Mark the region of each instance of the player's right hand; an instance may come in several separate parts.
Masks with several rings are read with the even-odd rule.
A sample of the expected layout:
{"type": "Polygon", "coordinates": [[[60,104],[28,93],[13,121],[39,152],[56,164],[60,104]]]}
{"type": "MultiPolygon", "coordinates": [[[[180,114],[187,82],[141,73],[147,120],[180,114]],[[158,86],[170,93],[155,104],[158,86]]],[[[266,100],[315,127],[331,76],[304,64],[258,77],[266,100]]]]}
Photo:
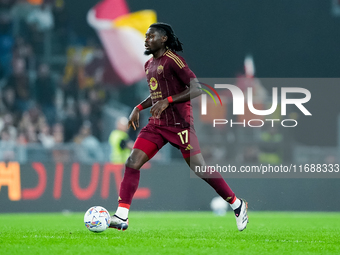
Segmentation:
{"type": "Polygon", "coordinates": [[[129,117],[129,121],[128,126],[129,129],[131,125],[135,131],[139,126],[139,113],[140,111],[136,106],[131,113],[129,117]]]}

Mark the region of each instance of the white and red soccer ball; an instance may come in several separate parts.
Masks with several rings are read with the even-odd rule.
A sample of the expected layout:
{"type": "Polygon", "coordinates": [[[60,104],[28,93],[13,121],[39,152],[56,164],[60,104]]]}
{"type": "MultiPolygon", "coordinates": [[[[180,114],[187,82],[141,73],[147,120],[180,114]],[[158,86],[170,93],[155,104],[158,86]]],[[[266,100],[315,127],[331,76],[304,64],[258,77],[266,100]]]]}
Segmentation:
{"type": "Polygon", "coordinates": [[[85,214],[84,217],[84,221],[85,225],[90,231],[95,232],[102,232],[104,231],[109,227],[110,223],[110,215],[109,213],[104,207],[100,206],[94,206],[90,208],[89,208],[85,214]]]}

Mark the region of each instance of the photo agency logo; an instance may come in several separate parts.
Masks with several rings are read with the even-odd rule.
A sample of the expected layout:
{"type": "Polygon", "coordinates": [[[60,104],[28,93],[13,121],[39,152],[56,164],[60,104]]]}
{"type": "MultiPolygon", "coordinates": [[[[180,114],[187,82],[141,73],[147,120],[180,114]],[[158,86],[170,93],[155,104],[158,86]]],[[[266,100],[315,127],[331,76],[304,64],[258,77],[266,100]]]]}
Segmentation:
{"type": "MultiPolygon", "coordinates": [[[[217,105],[216,101],[214,97],[209,90],[202,88],[198,88],[205,92],[208,93],[207,94],[203,94],[201,96],[202,103],[201,106],[201,113],[202,115],[206,115],[207,113],[207,95],[208,94],[211,97],[214,102],[215,105],[217,105]]],[[[223,106],[222,101],[219,95],[215,89],[211,86],[207,84],[200,82],[198,82],[202,85],[208,88],[213,91],[213,92],[217,97],[219,100],[221,106],[223,106]]]]}
{"type": "MultiPolygon", "coordinates": [[[[276,123],[280,123],[284,127],[294,127],[298,125],[297,119],[291,119],[285,118],[287,115],[287,105],[295,105],[303,115],[308,116],[312,115],[307,109],[304,104],[310,101],[311,97],[310,91],[304,88],[298,87],[281,87],[280,92],[280,98],[278,92],[278,87],[272,87],[271,102],[268,104],[267,109],[256,109],[254,101],[253,88],[248,86],[245,94],[238,86],[230,84],[214,84],[214,88],[206,83],[200,82],[200,84],[210,89],[217,97],[220,103],[220,105],[226,107],[222,102],[220,95],[217,93],[216,89],[226,89],[230,92],[232,101],[232,112],[233,116],[240,116],[245,115],[245,107],[247,107],[252,116],[256,118],[244,118],[244,119],[238,117],[236,122],[235,118],[227,119],[212,119],[213,128],[219,125],[230,125],[230,127],[238,126],[261,127],[268,123],[273,127],[276,123]],[[280,111],[281,118],[269,118],[276,111],[279,106],[280,111]],[[294,93],[296,98],[289,98],[289,95],[294,93]],[[279,98],[281,102],[279,105],[279,98]]],[[[204,88],[199,88],[206,93],[201,95],[201,115],[207,115],[207,95],[209,95],[213,100],[217,107],[217,103],[212,93],[208,90],[204,88]]]]}

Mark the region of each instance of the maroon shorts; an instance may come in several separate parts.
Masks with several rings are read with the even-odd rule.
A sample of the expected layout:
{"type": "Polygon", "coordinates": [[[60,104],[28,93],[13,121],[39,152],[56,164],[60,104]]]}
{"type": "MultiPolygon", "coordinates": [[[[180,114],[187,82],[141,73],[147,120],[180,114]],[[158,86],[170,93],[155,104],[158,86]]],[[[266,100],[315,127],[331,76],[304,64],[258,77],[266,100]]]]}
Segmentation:
{"type": "Polygon", "coordinates": [[[200,153],[200,149],[198,139],[196,135],[195,131],[193,127],[184,128],[173,126],[164,126],[156,125],[150,122],[140,131],[140,132],[135,143],[134,148],[140,149],[144,151],[149,157],[149,159],[168,142],[175,147],[181,150],[183,157],[186,158],[200,153]],[[146,140],[155,144],[157,148],[151,150],[145,147],[147,146],[151,148],[142,140],[146,140]]]}

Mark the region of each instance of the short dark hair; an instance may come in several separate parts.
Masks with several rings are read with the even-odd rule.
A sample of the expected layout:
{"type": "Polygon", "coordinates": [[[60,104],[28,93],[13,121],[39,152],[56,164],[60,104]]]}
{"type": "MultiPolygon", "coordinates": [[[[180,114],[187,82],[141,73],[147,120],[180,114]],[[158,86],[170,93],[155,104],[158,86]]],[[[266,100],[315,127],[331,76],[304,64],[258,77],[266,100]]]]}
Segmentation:
{"type": "Polygon", "coordinates": [[[165,44],[165,46],[174,51],[183,51],[182,44],[177,37],[174,32],[171,26],[172,25],[170,25],[166,23],[158,22],[151,25],[149,26],[155,28],[163,35],[166,35],[168,38],[165,44]]]}

